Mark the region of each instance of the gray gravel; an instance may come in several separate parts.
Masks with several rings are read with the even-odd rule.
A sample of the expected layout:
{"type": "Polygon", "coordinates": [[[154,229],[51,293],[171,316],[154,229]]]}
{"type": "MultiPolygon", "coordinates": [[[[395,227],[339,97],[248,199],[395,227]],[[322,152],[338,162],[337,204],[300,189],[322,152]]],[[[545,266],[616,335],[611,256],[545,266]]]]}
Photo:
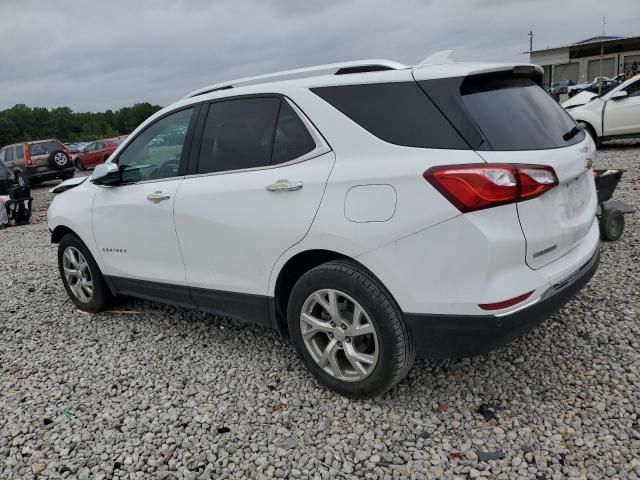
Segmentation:
{"type": "MultiPolygon", "coordinates": [[[[339,478],[463,478],[589,478],[640,478],[640,370],[639,343],[640,238],[637,217],[627,219],[627,229],[620,242],[603,244],[601,268],[588,286],[557,315],[530,335],[490,355],[458,361],[420,361],[396,389],[376,401],[350,401],[319,387],[297,360],[290,344],[272,331],[139,300],[119,304],[117,310],[97,315],[80,314],[69,301],[58,278],[55,259],[45,223],[0,231],[0,452],[0,479],[54,478],[339,478]]],[[[616,196],[639,207],[640,144],[626,143],[606,146],[599,154],[597,165],[628,168],[616,196]]],[[[44,188],[35,191],[37,209],[45,209],[49,197],[44,188]]]]}

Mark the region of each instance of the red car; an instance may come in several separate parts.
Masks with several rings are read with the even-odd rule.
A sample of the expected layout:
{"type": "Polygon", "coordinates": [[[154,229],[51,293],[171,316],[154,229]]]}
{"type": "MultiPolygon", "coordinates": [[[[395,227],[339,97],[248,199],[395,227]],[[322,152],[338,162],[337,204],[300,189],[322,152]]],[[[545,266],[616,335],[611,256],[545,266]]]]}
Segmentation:
{"type": "Polygon", "coordinates": [[[91,169],[100,164],[104,163],[117,148],[124,139],[125,138],[115,138],[113,139],[108,139],[92,142],[85,146],[78,154],[75,159],[75,165],[78,170],[82,170],[91,169]]]}

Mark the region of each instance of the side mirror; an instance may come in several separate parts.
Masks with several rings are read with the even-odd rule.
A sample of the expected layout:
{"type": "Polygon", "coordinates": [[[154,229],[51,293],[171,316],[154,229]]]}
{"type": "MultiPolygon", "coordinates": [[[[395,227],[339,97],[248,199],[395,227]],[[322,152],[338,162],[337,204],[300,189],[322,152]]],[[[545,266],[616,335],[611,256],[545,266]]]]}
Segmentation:
{"type": "Polygon", "coordinates": [[[109,162],[110,163],[104,163],[99,165],[95,168],[91,178],[91,182],[97,185],[101,185],[112,186],[121,183],[122,178],[119,166],[117,164],[109,162]]]}
{"type": "Polygon", "coordinates": [[[624,99],[625,98],[628,96],[628,92],[623,90],[622,90],[613,94],[610,98],[611,100],[615,100],[615,101],[624,99]]]}

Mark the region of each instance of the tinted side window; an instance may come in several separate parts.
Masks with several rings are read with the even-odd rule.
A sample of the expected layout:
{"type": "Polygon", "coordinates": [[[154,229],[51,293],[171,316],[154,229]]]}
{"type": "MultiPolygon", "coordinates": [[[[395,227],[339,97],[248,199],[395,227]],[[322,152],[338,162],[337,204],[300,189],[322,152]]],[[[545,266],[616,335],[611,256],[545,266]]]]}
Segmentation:
{"type": "Polygon", "coordinates": [[[131,182],[169,178],[177,176],[182,158],[186,136],[193,112],[193,107],[173,113],[164,117],[149,126],[127,145],[118,157],[117,162],[122,171],[123,182],[131,182]]]}
{"type": "Polygon", "coordinates": [[[315,88],[311,90],[355,122],[377,137],[392,144],[412,147],[458,149],[468,149],[467,145],[452,126],[415,82],[399,82],[395,83],[350,85],[315,88]]]}
{"type": "Polygon", "coordinates": [[[57,141],[51,140],[50,141],[46,141],[35,143],[29,145],[31,155],[43,155],[51,153],[57,150],[61,150],[62,147],[57,141]]]}
{"type": "Polygon", "coordinates": [[[6,154],[5,161],[9,162],[10,161],[14,160],[13,151],[14,150],[13,147],[8,147],[6,151],[6,154]]]}
{"type": "Polygon", "coordinates": [[[6,160],[6,154],[7,148],[0,150],[0,162],[5,162],[6,160]]]}
{"type": "Polygon", "coordinates": [[[218,102],[211,104],[204,129],[198,167],[198,173],[206,173],[260,167],[270,165],[276,122],[281,102],[281,98],[248,98],[218,102]]]}
{"type": "Polygon", "coordinates": [[[632,97],[639,96],[640,94],[640,81],[635,81],[637,82],[633,83],[626,87],[625,91],[626,90],[628,94],[628,97],[632,97]]]}
{"type": "Polygon", "coordinates": [[[23,160],[24,158],[24,147],[21,145],[17,145],[15,148],[15,158],[18,160],[23,160]]]}
{"type": "Polygon", "coordinates": [[[272,158],[271,164],[278,164],[287,162],[300,157],[310,152],[316,148],[316,144],[313,138],[299,117],[291,106],[287,101],[283,101],[281,106],[275,133],[272,158]]]}

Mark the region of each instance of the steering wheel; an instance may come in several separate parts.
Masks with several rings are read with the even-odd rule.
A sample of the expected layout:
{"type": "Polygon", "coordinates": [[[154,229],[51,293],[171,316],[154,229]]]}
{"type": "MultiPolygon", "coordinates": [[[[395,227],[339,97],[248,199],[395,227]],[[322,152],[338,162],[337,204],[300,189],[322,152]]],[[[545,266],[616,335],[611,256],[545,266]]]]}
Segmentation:
{"type": "Polygon", "coordinates": [[[158,170],[157,173],[158,178],[168,178],[177,176],[180,160],[178,159],[171,159],[161,164],[158,170]]]}

